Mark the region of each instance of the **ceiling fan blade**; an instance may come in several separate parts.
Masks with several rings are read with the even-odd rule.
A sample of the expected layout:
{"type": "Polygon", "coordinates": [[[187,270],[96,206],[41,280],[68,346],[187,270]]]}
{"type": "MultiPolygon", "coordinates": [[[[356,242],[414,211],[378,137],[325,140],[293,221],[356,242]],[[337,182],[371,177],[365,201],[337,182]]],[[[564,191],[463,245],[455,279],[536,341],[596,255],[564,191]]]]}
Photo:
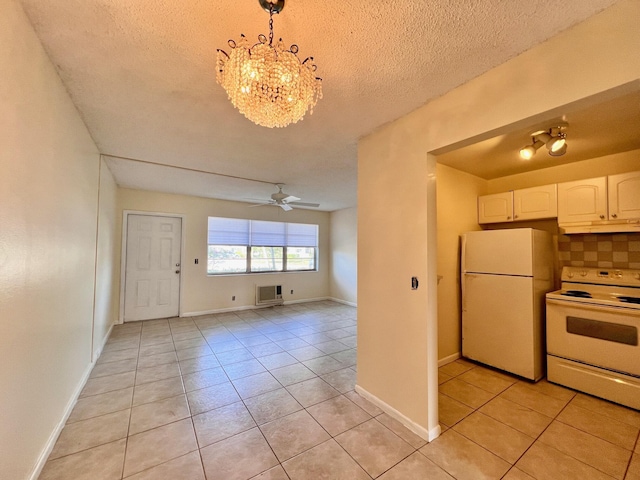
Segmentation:
{"type": "Polygon", "coordinates": [[[290,195],[285,198],[284,197],[281,201],[289,203],[294,202],[302,199],[299,198],[291,195],[290,195]]]}
{"type": "Polygon", "coordinates": [[[292,202],[287,202],[292,205],[293,205],[309,207],[313,207],[316,208],[320,206],[320,204],[316,203],[300,202],[294,201],[292,202]]]}
{"type": "Polygon", "coordinates": [[[272,205],[269,203],[261,203],[259,204],[249,205],[249,208],[256,207],[265,206],[272,205]]]}
{"type": "Polygon", "coordinates": [[[285,211],[289,211],[294,209],[293,208],[287,204],[283,203],[278,205],[285,211]]]}

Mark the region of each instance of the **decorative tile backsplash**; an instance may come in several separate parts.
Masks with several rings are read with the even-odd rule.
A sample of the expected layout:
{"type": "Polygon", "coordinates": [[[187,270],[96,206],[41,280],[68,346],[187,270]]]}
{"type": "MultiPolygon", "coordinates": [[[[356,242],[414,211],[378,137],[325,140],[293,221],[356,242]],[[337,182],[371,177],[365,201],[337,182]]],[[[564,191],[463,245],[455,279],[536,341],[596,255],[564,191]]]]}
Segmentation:
{"type": "Polygon", "coordinates": [[[588,234],[558,235],[558,250],[560,266],[604,268],[640,269],[640,233],[630,233],[626,234],[588,234]]]}

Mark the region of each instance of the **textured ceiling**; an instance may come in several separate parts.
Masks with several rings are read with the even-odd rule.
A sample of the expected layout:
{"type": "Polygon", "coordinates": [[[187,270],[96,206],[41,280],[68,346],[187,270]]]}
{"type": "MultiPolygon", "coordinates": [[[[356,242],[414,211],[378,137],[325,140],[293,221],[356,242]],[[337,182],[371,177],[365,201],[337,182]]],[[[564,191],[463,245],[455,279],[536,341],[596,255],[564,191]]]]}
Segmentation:
{"type": "Polygon", "coordinates": [[[222,2],[211,0],[22,0],[24,8],[101,152],[109,157],[108,164],[120,186],[239,200],[267,197],[276,190],[273,186],[232,177],[287,184],[285,191],[328,211],[356,205],[357,139],[379,126],[405,114],[613,4],[615,0],[533,0],[529,1],[471,0],[391,1],[387,2],[288,0],[282,13],[274,18],[275,36],[299,45],[301,58],[314,55],[323,84],[324,99],[319,102],[313,115],[284,129],[269,129],[254,125],[233,109],[222,88],[215,83],[215,48],[226,48],[228,38],[237,40],[242,32],[252,41],[261,33],[268,34],[268,16],[255,0],[222,2]],[[163,165],[188,168],[181,171],[163,165]]]}

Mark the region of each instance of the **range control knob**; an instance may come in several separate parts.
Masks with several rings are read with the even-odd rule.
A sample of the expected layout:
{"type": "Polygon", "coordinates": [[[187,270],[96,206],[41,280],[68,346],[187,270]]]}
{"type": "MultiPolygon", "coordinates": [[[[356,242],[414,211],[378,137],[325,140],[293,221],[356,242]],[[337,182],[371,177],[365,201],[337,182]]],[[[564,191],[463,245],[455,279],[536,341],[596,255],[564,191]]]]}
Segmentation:
{"type": "Polygon", "coordinates": [[[582,277],[586,277],[588,273],[588,271],[586,270],[582,270],[581,269],[580,274],[582,277]]]}
{"type": "Polygon", "coordinates": [[[635,279],[640,280],[640,273],[635,273],[634,276],[635,279]]]}
{"type": "Polygon", "coordinates": [[[568,271],[567,273],[567,277],[569,278],[573,278],[574,274],[572,271],[568,271]]]}

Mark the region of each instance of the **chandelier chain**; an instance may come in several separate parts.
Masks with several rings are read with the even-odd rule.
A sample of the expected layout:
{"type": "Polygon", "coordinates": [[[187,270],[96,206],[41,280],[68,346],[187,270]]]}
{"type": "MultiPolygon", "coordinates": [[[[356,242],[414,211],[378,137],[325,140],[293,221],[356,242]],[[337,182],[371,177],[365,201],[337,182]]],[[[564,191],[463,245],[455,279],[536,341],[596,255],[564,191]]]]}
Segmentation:
{"type": "Polygon", "coordinates": [[[269,11],[270,15],[269,26],[270,31],[269,38],[269,45],[272,45],[273,37],[273,4],[271,4],[269,11]]]}

